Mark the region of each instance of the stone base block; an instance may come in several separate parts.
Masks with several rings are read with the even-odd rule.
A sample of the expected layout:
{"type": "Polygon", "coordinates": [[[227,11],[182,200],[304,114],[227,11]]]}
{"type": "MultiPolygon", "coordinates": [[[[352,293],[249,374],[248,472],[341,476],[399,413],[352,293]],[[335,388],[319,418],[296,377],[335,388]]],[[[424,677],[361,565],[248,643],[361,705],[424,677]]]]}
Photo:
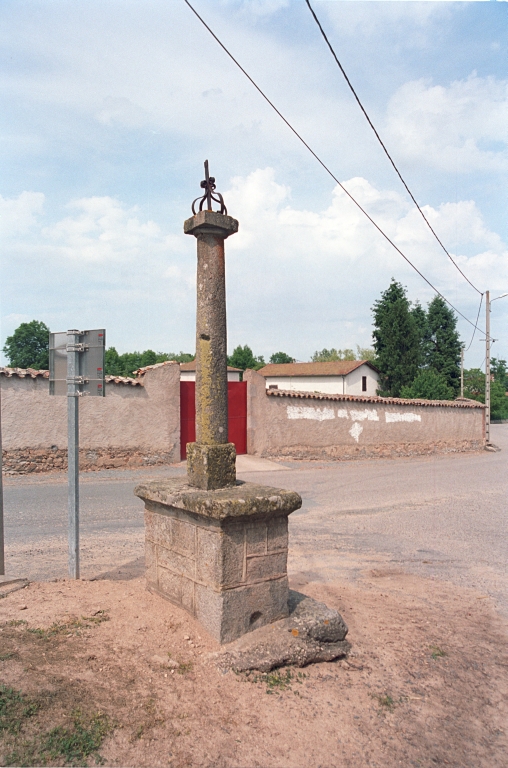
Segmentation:
{"type": "Polygon", "coordinates": [[[145,501],[145,523],[146,575],[148,588],[188,611],[220,643],[230,642],[248,632],[288,616],[287,552],[288,544],[288,515],[301,506],[301,498],[294,492],[247,483],[238,483],[232,488],[210,491],[197,490],[178,479],[165,481],[153,481],[137,487],[135,493],[145,501]]]}
{"type": "Polygon", "coordinates": [[[205,490],[214,490],[234,485],[236,481],[236,451],[234,443],[228,443],[217,445],[204,445],[190,442],[187,446],[187,473],[189,485],[205,490]]]}

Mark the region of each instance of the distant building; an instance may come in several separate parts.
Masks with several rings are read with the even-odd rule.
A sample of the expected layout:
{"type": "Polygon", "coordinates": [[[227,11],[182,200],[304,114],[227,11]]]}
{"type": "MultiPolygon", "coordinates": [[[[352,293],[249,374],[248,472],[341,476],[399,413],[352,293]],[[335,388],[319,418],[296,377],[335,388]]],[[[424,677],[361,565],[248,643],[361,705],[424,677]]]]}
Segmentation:
{"type": "MultiPolygon", "coordinates": [[[[196,377],[196,365],[195,361],[187,363],[180,363],[180,381],[195,381],[196,377]]],[[[227,371],[228,381],[232,382],[236,382],[240,381],[240,376],[243,370],[241,369],[228,366],[227,371]]]]}
{"type": "Polygon", "coordinates": [[[375,366],[368,361],[333,361],[331,362],[268,364],[257,372],[265,377],[267,389],[278,389],[290,391],[315,392],[330,394],[343,394],[376,396],[379,378],[379,372],[375,366]]]}

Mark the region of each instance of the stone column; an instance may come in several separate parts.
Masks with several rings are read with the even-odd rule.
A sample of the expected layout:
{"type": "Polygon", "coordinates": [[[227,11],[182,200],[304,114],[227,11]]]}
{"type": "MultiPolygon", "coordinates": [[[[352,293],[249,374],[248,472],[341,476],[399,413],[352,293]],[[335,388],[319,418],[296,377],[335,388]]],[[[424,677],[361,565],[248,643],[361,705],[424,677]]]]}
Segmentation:
{"type": "Polygon", "coordinates": [[[184,232],[197,238],[196,421],[196,442],[187,444],[187,479],[175,478],[144,483],[134,490],[145,503],[146,578],[148,588],[187,610],[220,643],[228,642],[250,631],[288,616],[288,581],[287,572],[288,516],[302,505],[301,497],[295,492],[236,481],[236,453],[234,444],[228,442],[228,406],[224,239],[238,231],[238,222],[227,215],[222,196],[215,192],[215,179],[208,174],[208,165],[205,161],[205,180],[200,184],[205,191],[200,207],[207,203],[207,210],[201,210],[184,223],[184,232]],[[221,204],[221,213],[211,211],[212,200],[221,204]]]}
{"type": "Polygon", "coordinates": [[[225,268],[224,239],[238,231],[238,222],[232,217],[206,209],[184,222],[184,232],[197,238],[197,308],[196,331],[196,442],[187,445],[187,467],[189,484],[205,490],[211,490],[234,485],[236,478],[235,462],[236,454],[234,445],[228,442],[227,330],[226,325],[225,268]]]}

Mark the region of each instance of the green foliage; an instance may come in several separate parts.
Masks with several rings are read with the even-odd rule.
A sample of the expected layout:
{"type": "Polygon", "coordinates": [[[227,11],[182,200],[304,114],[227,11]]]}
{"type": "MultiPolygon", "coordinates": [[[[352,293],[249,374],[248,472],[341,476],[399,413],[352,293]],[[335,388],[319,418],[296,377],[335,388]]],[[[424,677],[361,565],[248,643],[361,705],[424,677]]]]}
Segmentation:
{"type": "Polygon", "coordinates": [[[115,347],[109,347],[105,353],[105,371],[106,375],[122,376],[132,377],[137,369],[169,360],[174,360],[179,363],[184,362],[190,362],[195,359],[193,354],[180,352],[179,354],[154,352],[153,350],[146,350],[142,352],[125,353],[120,356],[115,347]]]}
{"type": "Polygon", "coordinates": [[[507,361],[503,359],[491,358],[491,373],[494,377],[494,381],[499,382],[506,392],[508,389],[508,380],[507,365],[507,361]]]}
{"type": "Polygon", "coordinates": [[[284,352],[277,352],[272,354],[269,360],[269,363],[274,364],[283,364],[294,363],[295,359],[291,357],[284,352]]]}
{"type": "Polygon", "coordinates": [[[428,332],[423,351],[425,364],[443,377],[455,396],[460,393],[460,368],[461,346],[459,335],[456,329],[457,319],[453,311],[438,294],[429,304],[427,314],[427,324],[428,332]]]}
{"type": "MultiPolygon", "coordinates": [[[[485,404],[485,373],[479,369],[464,370],[464,396],[468,398],[476,400],[485,404]]],[[[504,382],[494,379],[491,383],[490,389],[491,403],[490,414],[492,419],[504,419],[508,418],[508,399],[504,382]]],[[[502,364],[506,361],[498,361],[502,364]]],[[[496,368],[498,371],[497,364],[496,360],[496,368]]]]}
{"type": "Polygon", "coordinates": [[[467,398],[477,400],[484,403],[485,401],[485,373],[479,369],[465,369],[463,374],[464,376],[464,396],[467,398]]]}
{"type": "Polygon", "coordinates": [[[411,385],[402,387],[400,393],[400,397],[404,398],[413,399],[441,400],[451,400],[455,397],[453,390],[448,386],[445,377],[431,369],[427,369],[420,372],[411,385]]]}
{"type": "Polygon", "coordinates": [[[361,360],[370,361],[374,364],[376,364],[376,353],[374,349],[369,347],[363,348],[357,345],[357,350],[356,359],[360,361],[361,360]]]}
{"type": "Polygon", "coordinates": [[[374,327],[373,336],[376,355],[376,365],[381,373],[379,394],[383,396],[399,397],[402,387],[410,385],[417,376],[422,362],[421,341],[421,329],[417,319],[413,313],[406,295],[406,289],[392,278],[390,286],[375,303],[373,308],[374,318],[374,327]]]}
{"type": "Polygon", "coordinates": [[[31,322],[21,324],[14,332],[12,336],[7,337],[3,350],[11,367],[30,368],[45,370],[49,369],[49,328],[41,321],[32,320],[31,322]]]}
{"type": "Polygon", "coordinates": [[[356,360],[356,355],[352,349],[337,349],[333,348],[329,349],[325,348],[317,351],[312,355],[311,362],[329,362],[345,360],[346,361],[352,361],[356,360]]]}
{"type": "Polygon", "coordinates": [[[265,362],[263,356],[255,357],[250,347],[246,345],[243,347],[239,345],[234,350],[232,354],[227,361],[229,366],[235,367],[244,370],[250,369],[257,370],[265,366],[265,362]]]}

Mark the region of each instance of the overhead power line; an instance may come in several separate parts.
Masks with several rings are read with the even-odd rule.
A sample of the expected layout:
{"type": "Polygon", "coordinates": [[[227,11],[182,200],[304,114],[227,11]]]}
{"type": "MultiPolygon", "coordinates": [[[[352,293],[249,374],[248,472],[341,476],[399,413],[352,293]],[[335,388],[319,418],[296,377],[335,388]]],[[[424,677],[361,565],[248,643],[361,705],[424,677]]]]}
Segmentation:
{"type": "Polygon", "coordinates": [[[406,190],[428,227],[443,250],[452,263],[473,289],[483,296],[483,294],[469,279],[460,268],[446,248],[441,240],[435,231],[406,183],[384,143],[366,111],[350,80],[338,58],[326,34],[309,1],[305,1],[329,49],[366,119],[399,178],[406,190]]]}
{"type": "Polygon", "coordinates": [[[315,152],[266,95],[253,79],[221,41],[188,0],[183,0],[224,51],[247,78],[266,101],[329,175],[373,225],[378,231],[392,246],[413,269],[432,289],[439,296],[456,312],[468,323],[475,328],[478,327],[450,302],[423,274],[381,228],[362,206],[344,186],[315,152]]]}
{"type": "Polygon", "coordinates": [[[465,351],[468,352],[473,342],[475,335],[477,329],[478,331],[478,322],[480,314],[483,299],[483,295],[482,293],[480,300],[476,321],[471,340],[469,344],[469,345],[465,351]]]}

